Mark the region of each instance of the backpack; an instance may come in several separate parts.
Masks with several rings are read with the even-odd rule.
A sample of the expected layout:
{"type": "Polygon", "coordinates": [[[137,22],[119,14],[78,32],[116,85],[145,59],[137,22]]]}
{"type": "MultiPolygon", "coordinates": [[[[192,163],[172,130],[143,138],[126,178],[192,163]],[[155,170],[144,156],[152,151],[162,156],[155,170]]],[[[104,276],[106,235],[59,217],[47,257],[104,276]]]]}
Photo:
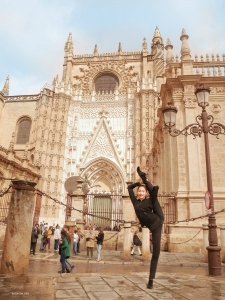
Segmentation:
{"type": "Polygon", "coordinates": [[[134,245],[138,246],[142,246],[142,243],[138,236],[135,234],[133,238],[133,241],[134,245]]]}

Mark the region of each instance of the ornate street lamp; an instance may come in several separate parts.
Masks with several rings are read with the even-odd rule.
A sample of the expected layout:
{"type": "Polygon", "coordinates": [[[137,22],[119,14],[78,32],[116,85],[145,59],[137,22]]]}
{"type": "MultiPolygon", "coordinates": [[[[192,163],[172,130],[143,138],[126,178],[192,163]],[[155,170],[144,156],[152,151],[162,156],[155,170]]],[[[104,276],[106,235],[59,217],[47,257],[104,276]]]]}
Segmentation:
{"type": "Polygon", "coordinates": [[[210,205],[211,212],[208,217],[209,237],[209,246],[207,247],[208,253],[208,259],[209,275],[216,276],[221,276],[221,263],[220,252],[221,248],[218,245],[218,241],[216,227],[217,229],[214,211],[213,191],[212,184],[211,168],[209,146],[208,133],[215,135],[218,139],[220,134],[225,134],[225,126],[219,123],[213,123],[214,119],[212,115],[207,115],[206,108],[209,104],[209,96],[210,90],[201,85],[200,87],[196,89],[195,94],[198,100],[198,104],[202,109],[202,113],[196,117],[196,123],[188,125],[183,129],[181,130],[172,127],[176,125],[176,115],[177,111],[176,107],[172,106],[172,102],[168,102],[167,107],[162,110],[164,116],[164,120],[165,124],[168,128],[170,135],[174,137],[181,135],[187,136],[192,134],[196,139],[196,136],[202,137],[201,136],[203,132],[204,134],[205,151],[206,163],[207,185],[208,189],[208,193],[211,199],[211,207],[210,205]]]}

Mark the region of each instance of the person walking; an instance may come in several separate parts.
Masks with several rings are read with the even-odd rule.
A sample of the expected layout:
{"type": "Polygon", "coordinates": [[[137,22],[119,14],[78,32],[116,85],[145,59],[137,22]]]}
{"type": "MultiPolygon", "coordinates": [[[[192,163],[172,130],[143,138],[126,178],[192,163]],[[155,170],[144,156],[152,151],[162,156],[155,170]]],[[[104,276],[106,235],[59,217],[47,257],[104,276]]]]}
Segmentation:
{"type": "Polygon", "coordinates": [[[95,236],[92,229],[91,228],[86,236],[86,241],[87,253],[87,257],[88,259],[92,259],[93,257],[94,241],[95,243],[95,236]],[[89,254],[90,252],[90,256],[89,258],[89,254]]]}
{"type": "Polygon", "coordinates": [[[141,171],[138,166],[137,171],[139,176],[140,176],[142,180],[141,184],[139,181],[128,186],[128,190],[131,201],[135,210],[135,212],[140,222],[142,227],[146,226],[152,233],[153,252],[150,265],[150,271],[149,280],[147,286],[148,290],[153,288],[153,280],[155,277],[160,251],[161,237],[162,225],[164,221],[164,216],[161,207],[157,198],[158,191],[159,187],[157,186],[153,186],[148,180],[145,173],[141,171]],[[133,189],[137,186],[137,196],[135,196],[133,189]]]}
{"type": "Polygon", "coordinates": [[[137,229],[134,233],[133,240],[133,247],[131,253],[131,255],[134,255],[134,251],[136,247],[137,248],[139,255],[142,256],[141,249],[140,251],[140,246],[142,246],[142,243],[139,237],[138,238],[138,233],[137,229]]]}
{"type": "Polygon", "coordinates": [[[104,233],[102,229],[100,228],[99,227],[99,232],[97,238],[96,236],[97,242],[97,259],[95,259],[99,262],[101,257],[100,257],[101,255],[101,251],[103,243],[104,237],[104,233]]]}
{"type": "Polygon", "coordinates": [[[61,246],[61,252],[60,261],[62,266],[62,270],[60,271],[57,272],[59,273],[66,273],[66,258],[67,260],[70,256],[70,249],[71,239],[69,234],[64,230],[62,230],[61,233],[61,238],[60,242],[61,246]]]}
{"type": "Polygon", "coordinates": [[[52,227],[51,225],[47,231],[47,236],[46,241],[44,246],[44,250],[46,251],[46,247],[48,244],[48,250],[50,250],[50,241],[52,233],[52,227]]]}
{"type": "Polygon", "coordinates": [[[54,251],[58,251],[59,242],[61,237],[60,230],[60,228],[57,224],[55,231],[54,232],[54,251]]]}
{"type": "Polygon", "coordinates": [[[79,237],[77,233],[77,230],[74,230],[74,237],[73,248],[75,256],[77,253],[77,246],[79,241],[79,237]]]}
{"type": "Polygon", "coordinates": [[[78,227],[78,232],[77,233],[79,237],[78,243],[77,246],[77,253],[80,253],[80,245],[81,241],[84,237],[85,236],[81,233],[81,229],[79,228],[78,227]]]}
{"type": "Polygon", "coordinates": [[[36,246],[38,237],[38,226],[37,224],[32,228],[31,239],[31,246],[30,251],[34,254],[32,255],[36,255],[35,250],[36,250],[36,246]]]}
{"type": "MultiPolygon", "coordinates": [[[[68,225],[64,225],[63,230],[65,230],[68,235],[70,236],[70,231],[69,233],[70,227],[68,225]]],[[[70,267],[72,270],[74,267],[73,263],[71,263],[71,261],[67,258],[66,257],[66,262],[70,267]]],[[[71,236],[70,239],[71,241],[71,236]]]]}

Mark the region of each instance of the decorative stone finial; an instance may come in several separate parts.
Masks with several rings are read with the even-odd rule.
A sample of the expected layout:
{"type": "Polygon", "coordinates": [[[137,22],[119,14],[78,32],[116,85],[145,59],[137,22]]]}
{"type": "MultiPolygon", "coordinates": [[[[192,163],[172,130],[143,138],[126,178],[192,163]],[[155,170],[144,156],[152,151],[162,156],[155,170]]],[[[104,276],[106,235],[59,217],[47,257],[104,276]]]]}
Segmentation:
{"type": "Polygon", "coordinates": [[[97,56],[98,54],[98,50],[97,45],[96,43],[94,50],[94,56],[97,56]]]}
{"type": "Polygon", "coordinates": [[[147,42],[145,37],[144,37],[142,45],[142,52],[147,52],[148,51],[147,46],[147,42]]]}
{"type": "Polygon", "coordinates": [[[72,42],[72,33],[69,33],[68,40],[68,42],[72,42]]]}
{"type": "Polygon", "coordinates": [[[64,51],[69,53],[69,55],[73,55],[73,46],[72,37],[72,33],[69,33],[69,35],[66,43],[65,44],[64,51]]]}
{"type": "Polygon", "coordinates": [[[118,52],[120,54],[122,54],[122,47],[120,42],[119,41],[118,52]]]}
{"type": "Polygon", "coordinates": [[[2,90],[2,92],[4,96],[8,96],[9,94],[9,76],[7,76],[4,86],[2,90]]]}
{"type": "Polygon", "coordinates": [[[161,35],[159,30],[157,26],[156,27],[156,28],[154,32],[154,36],[153,39],[156,38],[160,37],[161,39],[161,35]]]}
{"type": "Polygon", "coordinates": [[[182,42],[181,49],[180,54],[181,52],[181,58],[182,62],[184,60],[189,60],[191,59],[190,50],[189,46],[187,41],[189,37],[186,33],[185,29],[182,29],[182,34],[180,38],[180,39],[182,42]]]}
{"type": "Polygon", "coordinates": [[[166,58],[166,62],[167,64],[173,61],[174,58],[172,50],[173,49],[173,45],[172,45],[170,40],[168,37],[167,42],[165,48],[167,51],[166,58]]]}

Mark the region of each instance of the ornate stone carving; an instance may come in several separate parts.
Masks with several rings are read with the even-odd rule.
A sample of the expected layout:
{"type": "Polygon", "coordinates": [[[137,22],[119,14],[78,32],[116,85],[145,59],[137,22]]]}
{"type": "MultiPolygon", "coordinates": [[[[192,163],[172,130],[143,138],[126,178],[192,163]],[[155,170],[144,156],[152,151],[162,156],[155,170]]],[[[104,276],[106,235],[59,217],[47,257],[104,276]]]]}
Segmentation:
{"type": "Polygon", "coordinates": [[[96,77],[98,73],[108,71],[106,72],[111,72],[115,74],[119,79],[121,82],[120,88],[119,89],[125,92],[126,92],[127,89],[129,84],[129,81],[132,81],[132,78],[136,77],[137,73],[133,72],[134,67],[132,66],[126,67],[126,63],[125,61],[121,61],[113,62],[109,61],[111,62],[95,63],[90,63],[87,65],[87,69],[81,68],[80,67],[80,72],[83,74],[78,76],[78,75],[74,77],[79,83],[78,84],[74,84],[74,87],[82,86],[82,89],[91,91],[94,78],[96,77]]]}
{"type": "Polygon", "coordinates": [[[221,108],[220,104],[212,104],[210,107],[212,112],[216,114],[221,112],[221,108]]]}
{"type": "Polygon", "coordinates": [[[197,101],[196,100],[195,98],[187,97],[188,98],[184,98],[185,103],[185,107],[191,108],[195,108],[196,106],[197,101]]]}

